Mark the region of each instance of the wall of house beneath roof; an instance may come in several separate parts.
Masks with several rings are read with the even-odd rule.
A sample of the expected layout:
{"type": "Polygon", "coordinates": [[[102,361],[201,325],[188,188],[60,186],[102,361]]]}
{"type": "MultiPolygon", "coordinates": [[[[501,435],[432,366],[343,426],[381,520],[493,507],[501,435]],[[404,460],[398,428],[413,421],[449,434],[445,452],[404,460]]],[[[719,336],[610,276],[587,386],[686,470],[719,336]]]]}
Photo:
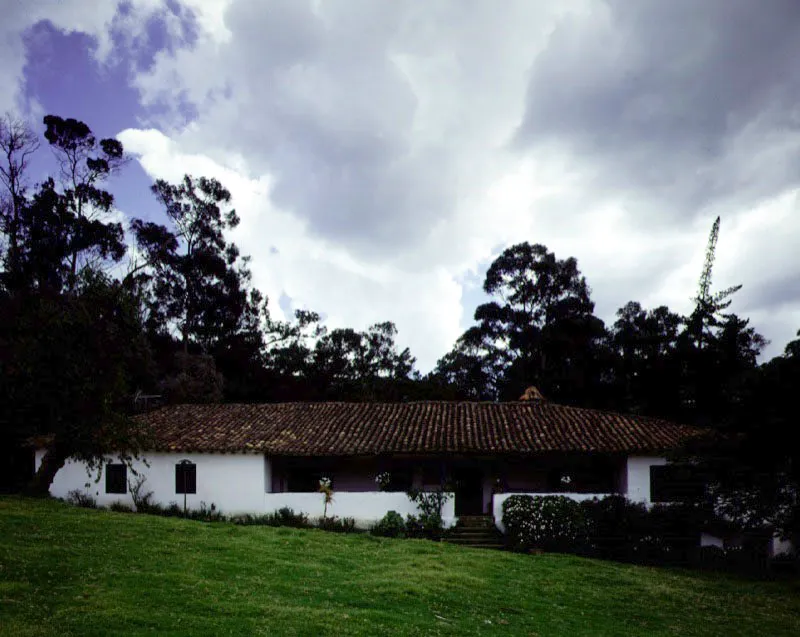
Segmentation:
{"type": "Polygon", "coordinates": [[[651,491],[650,468],[653,466],[659,466],[667,464],[667,458],[651,456],[630,456],[627,461],[627,469],[625,477],[625,488],[623,492],[629,500],[636,502],[641,502],[649,506],[651,503],[651,491]]]}
{"type": "MultiPolygon", "coordinates": [[[[618,491],[628,499],[635,502],[642,502],[648,506],[652,505],[650,487],[650,467],[667,464],[667,460],[663,457],[647,456],[632,456],[627,458],[620,478],[618,491]]],[[[558,495],[564,496],[579,502],[596,498],[600,499],[612,494],[608,493],[581,493],[534,491],[516,489],[510,492],[494,494],[491,499],[491,511],[494,517],[496,526],[503,532],[505,527],[502,523],[502,505],[505,499],[513,495],[528,495],[535,496],[558,495]]]]}
{"type": "MultiPolygon", "coordinates": [[[[176,493],[176,465],[182,460],[188,460],[196,465],[196,494],[186,494],[187,508],[197,509],[203,501],[209,506],[212,502],[224,513],[229,514],[249,512],[256,513],[264,511],[264,493],[270,467],[262,455],[244,454],[146,453],[141,460],[133,460],[132,467],[145,478],[143,492],[153,491],[153,502],[168,505],[171,501],[183,505],[184,495],[176,493]]],[[[106,493],[105,472],[98,481],[97,472],[89,472],[84,463],[69,460],[57,473],[49,491],[55,497],[64,498],[74,489],[94,496],[100,506],[106,506],[117,501],[133,505],[129,487],[124,494],[106,493]]],[[[36,469],[41,462],[44,452],[39,450],[36,454],[36,469]]],[[[136,476],[128,469],[127,478],[129,485],[136,480],[136,476]]],[[[109,456],[106,461],[113,463],[121,462],[117,457],[109,456]]]]}

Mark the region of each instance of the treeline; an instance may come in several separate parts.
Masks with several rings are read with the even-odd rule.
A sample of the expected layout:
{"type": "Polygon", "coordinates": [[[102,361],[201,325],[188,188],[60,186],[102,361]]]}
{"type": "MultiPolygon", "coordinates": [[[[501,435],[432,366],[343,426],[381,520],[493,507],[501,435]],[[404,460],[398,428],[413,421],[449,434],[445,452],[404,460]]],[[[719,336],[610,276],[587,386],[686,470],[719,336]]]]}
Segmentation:
{"type": "Polygon", "coordinates": [[[239,222],[229,191],[213,178],[187,176],[177,185],[158,180],[151,189],[164,211],[165,224],[136,218],[123,225],[116,215],[107,180],[124,169],[128,159],[119,140],[97,138],[85,123],[50,115],[44,118],[44,139],[58,162],[58,172],[41,183],[30,184],[29,165],[36,152],[46,152],[36,131],[9,115],[0,122],[2,206],[2,270],[0,277],[0,417],[3,448],[22,450],[33,439],[48,448],[47,461],[34,487],[43,490],[67,456],[96,460],[103,451],[146,444],[127,416],[141,404],[137,397],[155,395],[172,402],[335,400],[410,400],[433,399],[515,400],[532,384],[553,402],[656,416],[733,433],[713,449],[731,480],[773,490],[797,479],[797,456],[785,442],[794,432],[793,392],[800,384],[800,339],[787,344],[784,354],[760,365],[757,359],[767,342],[745,319],[728,310],[737,287],[714,293],[711,280],[719,220],[714,224],[692,312],[686,317],[665,307],[645,308],[633,300],[621,308],[610,326],[595,315],[590,288],[575,258],[559,259],[543,245],[523,243],[509,247],[489,266],[483,288],[492,300],[476,308],[474,323],[428,375],[419,374],[411,352],[396,345],[396,327],[390,320],[365,329],[328,329],[315,311],[297,310],[289,321],[274,318],[267,298],[253,287],[249,261],[226,236],[239,222]]]}

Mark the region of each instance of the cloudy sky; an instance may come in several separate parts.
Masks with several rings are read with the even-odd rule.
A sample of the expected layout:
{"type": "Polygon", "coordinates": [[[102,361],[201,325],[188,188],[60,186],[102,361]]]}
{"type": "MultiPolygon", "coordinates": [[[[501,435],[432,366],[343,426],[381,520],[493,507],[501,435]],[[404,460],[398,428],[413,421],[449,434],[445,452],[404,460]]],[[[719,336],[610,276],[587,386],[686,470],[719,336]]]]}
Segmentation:
{"type": "Polygon", "coordinates": [[[101,136],[117,136],[137,159],[112,186],[124,215],[159,219],[160,211],[146,188],[155,177],[176,180],[185,172],[216,177],[232,191],[242,223],[232,237],[252,257],[255,283],[284,311],[305,306],[324,313],[328,325],[362,328],[387,318],[398,324],[400,344],[410,346],[425,372],[471,322],[487,265],[506,246],[523,241],[544,243],[560,257],[576,256],[592,288],[598,315],[608,322],[627,300],[686,311],[696,288],[708,232],[716,215],[723,216],[714,286],[744,284],[731,309],[748,318],[772,343],[767,354],[778,354],[800,326],[800,3],[795,0],[584,0],[565,1],[231,0],[3,0],[0,44],[0,109],[23,113],[40,127],[46,112],[83,119],[101,136]]]}

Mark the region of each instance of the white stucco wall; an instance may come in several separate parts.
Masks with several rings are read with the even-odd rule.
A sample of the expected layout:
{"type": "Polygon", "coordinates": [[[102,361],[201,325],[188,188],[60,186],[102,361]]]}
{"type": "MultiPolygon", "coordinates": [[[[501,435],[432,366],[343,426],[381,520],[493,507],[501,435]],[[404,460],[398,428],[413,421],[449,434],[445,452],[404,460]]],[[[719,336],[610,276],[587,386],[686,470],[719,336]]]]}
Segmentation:
{"type": "MultiPolygon", "coordinates": [[[[283,507],[288,507],[313,519],[323,514],[323,495],[317,492],[303,493],[267,493],[267,486],[271,484],[271,468],[269,460],[258,454],[235,454],[147,453],[139,460],[133,462],[133,468],[146,477],[144,491],[153,491],[153,501],[165,505],[175,501],[182,506],[184,495],[175,493],[175,465],[185,459],[196,464],[197,493],[186,495],[187,508],[198,509],[201,503],[213,504],[224,514],[252,513],[257,514],[273,512],[283,507]]],[[[328,516],[353,517],[359,527],[366,528],[383,517],[390,510],[394,510],[404,516],[419,514],[417,506],[411,502],[405,492],[357,492],[335,491],[333,503],[328,507],[328,516]]],[[[133,506],[130,493],[120,494],[105,493],[105,473],[97,483],[97,472],[88,473],[84,463],[68,461],[56,475],[49,491],[54,497],[65,498],[71,490],[84,491],[95,497],[99,505],[104,507],[118,501],[133,506]]],[[[454,498],[452,493],[443,507],[443,521],[447,528],[455,523],[454,498]]],[[[44,452],[36,452],[36,469],[41,462],[44,452]]],[[[107,462],[120,462],[115,456],[108,456],[107,462]]],[[[129,469],[128,474],[129,483],[136,479],[129,469]]]]}
{"type": "Polygon", "coordinates": [[[777,536],[772,538],[770,546],[770,551],[772,556],[776,556],[784,554],[793,553],[795,549],[793,542],[789,540],[784,540],[777,536]]]}
{"type": "Polygon", "coordinates": [[[724,539],[709,533],[703,532],[700,537],[700,546],[703,547],[711,546],[719,548],[724,550],[724,539]]]}
{"type": "MultiPolygon", "coordinates": [[[[405,492],[356,492],[334,491],[332,503],[328,505],[327,516],[348,517],[354,518],[359,528],[367,528],[379,520],[390,510],[394,510],[403,516],[419,514],[419,509],[408,497],[405,492]]],[[[285,507],[291,508],[295,513],[303,513],[313,520],[323,515],[323,494],[303,492],[299,493],[264,493],[264,512],[273,512],[285,507]]],[[[454,497],[451,493],[449,498],[443,505],[442,515],[444,526],[449,527],[455,524],[454,497]]]]}
{"type": "Polygon", "coordinates": [[[627,486],[625,495],[631,502],[641,502],[649,506],[652,504],[650,496],[651,495],[650,482],[650,467],[666,465],[668,460],[662,457],[648,456],[632,456],[627,459],[626,486],[627,486]]]}
{"type": "MultiPolygon", "coordinates": [[[[263,456],[256,454],[235,454],[147,453],[138,461],[133,462],[134,469],[146,477],[143,491],[153,491],[153,501],[165,505],[175,501],[183,505],[184,495],[175,493],[175,465],[185,459],[197,464],[196,474],[197,493],[186,495],[187,508],[198,508],[201,502],[213,503],[224,513],[229,514],[262,511],[268,465],[263,456]]],[[[99,505],[106,506],[114,502],[123,502],[132,506],[131,494],[106,494],[105,489],[105,475],[96,483],[97,473],[88,474],[84,463],[68,461],[56,475],[50,489],[51,495],[62,498],[75,489],[87,492],[96,498],[99,505]]],[[[44,453],[39,450],[36,455],[37,470],[44,453]]],[[[129,469],[128,474],[129,483],[136,479],[129,469]]],[[[120,462],[113,456],[108,456],[108,462],[120,462]]]]}

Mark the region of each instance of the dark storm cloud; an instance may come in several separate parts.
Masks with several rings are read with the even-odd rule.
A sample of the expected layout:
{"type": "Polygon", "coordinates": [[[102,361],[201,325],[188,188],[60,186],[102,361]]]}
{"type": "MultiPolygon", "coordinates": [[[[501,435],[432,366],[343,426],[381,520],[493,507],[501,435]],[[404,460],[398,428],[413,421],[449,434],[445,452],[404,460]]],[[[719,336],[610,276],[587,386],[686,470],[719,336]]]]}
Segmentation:
{"type": "Polygon", "coordinates": [[[224,19],[233,36],[223,55],[234,72],[228,88],[236,99],[236,110],[223,115],[224,126],[219,126],[217,143],[246,156],[253,174],[269,172],[275,180],[271,196],[275,203],[308,221],[310,231],[363,253],[386,254],[387,247],[409,245],[424,228],[426,220],[447,210],[452,194],[452,180],[447,178],[448,160],[437,148],[412,149],[410,140],[417,100],[406,78],[392,62],[389,44],[398,24],[393,10],[384,4],[360,3],[346,12],[331,4],[324,15],[315,14],[309,3],[300,1],[269,3],[240,1],[231,6],[224,19]]]}
{"type": "Polygon", "coordinates": [[[800,3],[795,0],[635,0],[611,0],[587,18],[572,17],[561,22],[532,66],[524,118],[515,138],[518,145],[534,149],[544,141],[567,145],[579,163],[586,163],[595,176],[593,185],[607,191],[633,191],[664,206],[671,216],[693,214],[706,205],[731,198],[743,206],[797,183],[800,173],[800,142],[791,139],[800,129],[800,3]]]}
{"type": "MultiPolygon", "coordinates": [[[[784,276],[778,277],[765,281],[753,289],[743,290],[747,294],[742,294],[742,301],[738,306],[745,312],[755,310],[770,310],[775,311],[784,307],[795,308],[800,304],[800,277],[795,273],[787,272],[784,276]]],[[[799,265],[796,261],[792,264],[796,270],[799,265]]]]}

